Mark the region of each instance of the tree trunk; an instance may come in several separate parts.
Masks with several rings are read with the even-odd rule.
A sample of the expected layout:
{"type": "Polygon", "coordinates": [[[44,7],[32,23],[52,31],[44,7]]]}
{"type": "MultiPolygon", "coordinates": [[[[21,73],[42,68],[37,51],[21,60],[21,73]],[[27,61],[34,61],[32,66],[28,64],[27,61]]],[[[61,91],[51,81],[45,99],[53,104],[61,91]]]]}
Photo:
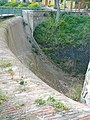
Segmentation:
{"type": "Polygon", "coordinates": [[[57,23],[58,22],[60,18],[60,7],[59,0],[56,0],[57,9],[56,18],[57,23]]]}

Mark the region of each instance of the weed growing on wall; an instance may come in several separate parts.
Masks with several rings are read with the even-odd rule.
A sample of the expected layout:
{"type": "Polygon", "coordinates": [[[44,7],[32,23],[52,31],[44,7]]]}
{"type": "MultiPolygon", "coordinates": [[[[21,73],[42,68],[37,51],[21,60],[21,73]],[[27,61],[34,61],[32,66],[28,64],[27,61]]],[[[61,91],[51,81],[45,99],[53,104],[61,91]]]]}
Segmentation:
{"type": "Polygon", "coordinates": [[[58,100],[51,96],[49,96],[46,100],[42,98],[39,98],[35,100],[35,103],[38,105],[51,105],[52,106],[58,111],[68,110],[69,108],[69,107],[59,100],[58,100]]]}

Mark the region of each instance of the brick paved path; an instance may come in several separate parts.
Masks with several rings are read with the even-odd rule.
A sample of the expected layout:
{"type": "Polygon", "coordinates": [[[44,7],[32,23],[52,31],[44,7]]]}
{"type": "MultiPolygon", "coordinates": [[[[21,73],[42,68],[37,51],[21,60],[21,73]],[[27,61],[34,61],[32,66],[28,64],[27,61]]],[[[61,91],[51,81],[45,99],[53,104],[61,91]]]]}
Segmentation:
{"type": "Polygon", "coordinates": [[[51,106],[37,106],[37,108],[30,109],[30,108],[26,111],[25,112],[25,107],[20,108],[16,108],[14,104],[10,101],[6,101],[1,107],[0,105],[0,120],[90,120],[90,112],[84,112],[79,110],[75,110],[71,109],[67,111],[63,111],[59,112],[55,111],[53,107],[51,106]]]}

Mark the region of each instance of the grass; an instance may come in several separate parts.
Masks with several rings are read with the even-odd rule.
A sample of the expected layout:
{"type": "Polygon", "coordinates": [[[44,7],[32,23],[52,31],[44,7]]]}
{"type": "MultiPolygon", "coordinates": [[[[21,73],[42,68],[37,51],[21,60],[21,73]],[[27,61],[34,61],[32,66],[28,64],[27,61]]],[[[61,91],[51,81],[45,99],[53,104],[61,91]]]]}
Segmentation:
{"type": "Polygon", "coordinates": [[[7,97],[1,89],[0,91],[0,104],[1,104],[7,100],[7,97]]]}
{"type": "Polygon", "coordinates": [[[19,103],[15,105],[16,110],[17,109],[21,109],[24,105],[23,103],[19,103]]]}
{"type": "Polygon", "coordinates": [[[65,105],[63,105],[65,104],[60,101],[57,100],[52,103],[52,104],[54,108],[58,111],[64,110],[68,110],[68,107],[65,105]]]}
{"type": "Polygon", "coordinates": [[[66,94],[66,96],[76,101],[80,101],[81,93],[82,89],[82,85],[80,84],[75,83],[74,82],[73,87],[69,92],[70,93],[66,94]]]}
{"type": "Polygon", "coordinates": [[[41,98],[38,99],[36,99],[35,102],[36,104],[41,105],[45,104],[47,102],[41,98]]]}
{"type": "Polygon", "coordinates": [[[13,68],[10,68],[6,71],[11,75],[15,74],[13,73],[15,72],[11,69],[13,68]]]}
{"type": "Polygon", "coordinates": [[[4,68],[11,67],[12,66],[10,62],[11,61],[4,60],[0,60],[0,67],[4,68]]]}
{"type": "Polygon", "coordinates": [[[50,105],[54,107],[55,109],[55,110],[59,111],[68,110],[69,109],[67,105],[66,105],[62,102],[59,100],[58,100],[51,96],[50,96],[45,100],[42,98],[36,99],[35,102],[36,104],[41,105],[50,105]]]}

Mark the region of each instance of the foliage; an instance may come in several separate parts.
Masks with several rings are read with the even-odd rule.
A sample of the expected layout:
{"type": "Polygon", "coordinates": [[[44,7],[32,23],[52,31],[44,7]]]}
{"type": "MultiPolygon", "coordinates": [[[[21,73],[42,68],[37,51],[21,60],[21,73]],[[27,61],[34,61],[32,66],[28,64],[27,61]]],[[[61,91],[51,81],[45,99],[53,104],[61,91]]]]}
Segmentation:
{"type": "Polygon", "coordinates": [[[23,7],[27,7],[29,5],[26,3],[20,2],[22,3],[19,3],[17,7],[19,8],[23,7]]]}
{"type": "Polygon", "coordinates": [[[55,98],[51,96],[49,96],[47,100],[47,101],[51,102],[55,102],[55,98]]]}
{"type": "Polygon", "coordinates": [[[27,6],[30,8],[30,9],[38,7],[40,7],[39,3],[37,2],[33,2],[27,6]]]}
{"type": "Polygon", "coordinates": [[[86,5],[90,8],[90,1],[84,1],[86,2],[82,2],[82,5],[85,9],[86,5]]]}
{"type": "Polygon", "coordinates": [[[0,6],[4,5],[7,1],[8,0],[0,0],[0,6]]]}
{"type": "Polygon", "coordinates": [[[53,17],[52,19],[51,17],[46,21],[41,24],[35,29],[34,34],[35,39],[41,47],[42,49],[48,57],[54,61],[63,71],[68,72],[71,74],[76,76],[77,75],[81,73],[81,74],[85,74],[87,66],[89,60],[90,42],[90,16],[80,15],[76,15],[68,13],[64,14],[63,12],[60,17],[60,21],[57,23],[55,22],[55,18],[53,17]]]}
{"type": "Polygon", "coordinates": [[[4,4],[4,6],[15,7],[16,7],[20,4],[17,2],[6,2],[8,3],[4,4]]]}
{"type": "Polygon", "coordinates": [[[13,2],[7,2],[1,5],[6,6],[18,8],[27,9],[32,9],[37,10],[41,9],[41,8],[38,2],[34,2],[27,4],[29,3],[21,2],[17,2],[11,1],[13,2]]]}
{"type": "Polygon", "coordinates": [[[45,100],[41,98],[35,100],[35,103],[41,105],[45,104],[48,105],[48,104],[53,106],[55,109],[59,111],[63,110],[67,110],[70,109],[66,106],[68,105],[66,105],[62,102],[58,100],[51,96],[50,96],[45,100]]]}

